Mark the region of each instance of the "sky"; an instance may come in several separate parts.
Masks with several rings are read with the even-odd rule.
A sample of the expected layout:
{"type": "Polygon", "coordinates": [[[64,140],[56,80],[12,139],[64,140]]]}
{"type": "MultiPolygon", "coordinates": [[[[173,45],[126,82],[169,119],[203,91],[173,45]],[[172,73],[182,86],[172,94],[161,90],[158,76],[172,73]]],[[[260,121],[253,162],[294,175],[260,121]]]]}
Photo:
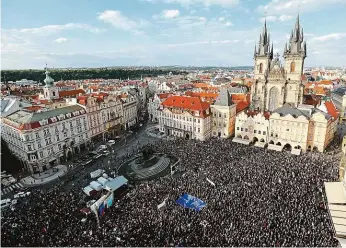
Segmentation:
{"type": "Polygon", "coordinates": [[[305,63],[307,67],[324,66],[346,66],[346,0],[71,0],[1,0],[1,69],[12,69],[44,68],[46,63],[53,68],[70,67],[140,66],[165,66],[170,65],[193,66],[253,66],[253,52],[263,26],[265,16],[275,51],[282,55],[284,46],[295,23],[296,18],[299,13],[307,44],[307,57],[305,63]]]}

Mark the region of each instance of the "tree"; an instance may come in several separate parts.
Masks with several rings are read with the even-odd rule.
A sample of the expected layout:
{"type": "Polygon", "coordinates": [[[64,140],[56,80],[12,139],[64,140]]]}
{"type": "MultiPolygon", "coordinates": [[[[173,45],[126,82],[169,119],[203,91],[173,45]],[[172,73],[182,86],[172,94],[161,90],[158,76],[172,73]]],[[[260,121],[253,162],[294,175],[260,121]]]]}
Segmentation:
{"type": "MultiPolygon", "coordinates": [[[[57,81],[61,79],[66,80],[72,80],[95,79],[140,79],[142,75],[144,77],[154,77],[160,75],[165,75],[172,70],[154,69],[129,69],[107,68],[93,68],[91,69],[50,69],[51,74],[52,78],[57,81]]],[[[17,81],[23,79],[27,79],[44,82],[43,81],[45,77],[44,70],[31,70],[3,70],[2,74],[6,79],[8,81],[17,81]]],[[[184,71],[174,70],[172,74],[182,74],[186,75],[188,73],[184,71]]]]}

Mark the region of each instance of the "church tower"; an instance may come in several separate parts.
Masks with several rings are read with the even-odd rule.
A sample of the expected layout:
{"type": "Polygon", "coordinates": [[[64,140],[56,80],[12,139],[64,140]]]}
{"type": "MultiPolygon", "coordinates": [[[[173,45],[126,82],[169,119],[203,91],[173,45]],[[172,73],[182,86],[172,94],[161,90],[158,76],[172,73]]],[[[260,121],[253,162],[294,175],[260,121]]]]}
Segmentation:
{"type": "Polygon", "coordinates": [[[288,88],[286,102],[292,103],[296,106],[302,102],[303,94],[302,76],[303,76],[304,61],[306,57],[306,43],[304,40],[303,29],[300,25],[299,14],[298,14],[294,28],[291,32],[290,38],[288,44],[286,43],[284,48],[284,52],[283,56],[285,60],[285,64],[284,66],[288,88]]]}
{"type": "Polygon", "coordinates": [[[273,46],[270,46],[270,37],[269,33],[267,29],[266,21],[265,21],[262,33],[261,32],[258,45],[258,49],[255,45],[254,58],[255,62],[254,79],[256,80],[258,79],[265,80],[269,69],[270,63],[273,57],[273,46]]]}
{"type": "Polygon", "coordinates": [[[266,108],[267,96],[266,88],[266,84],[271,62],[273,58],[273,46],[274,45],[270,46],[270,35],[267,29],[267,25],[265,20],[263,29],[261,34],[260,34],[258,46],[259,47],[255,46],[254,55],[255,64],[254,71],[254,76],[255,82],[252,88],[251,96],[252,98],[254,108],[262,110],[266,108]]]}
{"type": "Polygon", "coordinates": [[[48,100],[57,99],[59,98],[59,91],[58,87],[55,87],[54,84],[54,79],[49,75],[50,73],[48,70],[47,64],[45,70],[46,77],[44,80],[45,85],[43,89],[44,93],[44,98],[48,100]]]}

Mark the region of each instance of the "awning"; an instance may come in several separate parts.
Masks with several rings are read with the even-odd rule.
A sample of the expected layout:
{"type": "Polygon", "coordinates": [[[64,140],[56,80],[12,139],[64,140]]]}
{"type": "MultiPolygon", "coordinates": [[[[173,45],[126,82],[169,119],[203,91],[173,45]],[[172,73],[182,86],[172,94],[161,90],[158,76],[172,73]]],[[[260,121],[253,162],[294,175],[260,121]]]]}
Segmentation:
{"type": "Polygon", "coordinates": [[[283,146],[278,146],[273,144],[269,144],[268,147],[268,149],[278,151],[282,152],[281,151],[283,150],[283,146]]]}
{"type": "Polygon", "coordinates": [[[328,207],[333,224],[336,235],[339,238],[346,238],[346,196],[345,189],[343,183],[344,182],[325,182],[324,187],[325,185],[325,190],[327,198],[328,206],[328,207]]]}
{"type": "Polygon", "coordinates": [[[235,137],[232,141],[238,143],[246,145],[249,145],[250,144],[250,140],[248,140],[240,138],[235,137]]]}

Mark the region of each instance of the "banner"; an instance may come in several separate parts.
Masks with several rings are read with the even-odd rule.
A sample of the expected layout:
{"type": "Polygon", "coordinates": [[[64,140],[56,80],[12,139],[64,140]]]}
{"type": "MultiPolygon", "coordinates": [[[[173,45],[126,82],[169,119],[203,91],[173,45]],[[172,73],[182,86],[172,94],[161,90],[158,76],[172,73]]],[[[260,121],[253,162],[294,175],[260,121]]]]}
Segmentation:
{"type": "Polygon", "coordinates": [[[198,212],[204,207],[207,205],[205,202],[198,198],[188,194],[185,194],[181,196],[176,202],[177,203],[185,208],[190,208],[195,210],[198,212]]]}

